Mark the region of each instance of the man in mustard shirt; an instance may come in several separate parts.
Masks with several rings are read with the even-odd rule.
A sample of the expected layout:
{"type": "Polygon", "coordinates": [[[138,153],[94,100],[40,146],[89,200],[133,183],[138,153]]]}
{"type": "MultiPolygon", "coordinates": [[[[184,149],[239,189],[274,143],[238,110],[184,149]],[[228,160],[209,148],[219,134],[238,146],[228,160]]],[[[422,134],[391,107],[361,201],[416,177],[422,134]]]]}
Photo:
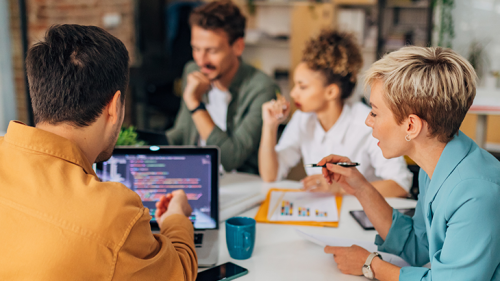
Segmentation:
{"type": "Polygon", "coordinates": [[[193,227],[187,216],[192,212],[183,191],[175,191],[160,201],[157,216],[162,234],[152,235],[149,223],[151,217],[138,196],[122,184],[110,182],[100,182],[92,168],[92,163],[105,160],[111,156],[124,116],[124,95],[128,80],[128,53],[122,42],[97,26],[62,25],[50,28],[44,40],[34,45],[28,53],[26,63],[36,127],[30,127],[18,122],[11,122],[5,137],[0,139],[0,280],[195,280],[197,272],[197,259],[193,239],[193,227]]]}

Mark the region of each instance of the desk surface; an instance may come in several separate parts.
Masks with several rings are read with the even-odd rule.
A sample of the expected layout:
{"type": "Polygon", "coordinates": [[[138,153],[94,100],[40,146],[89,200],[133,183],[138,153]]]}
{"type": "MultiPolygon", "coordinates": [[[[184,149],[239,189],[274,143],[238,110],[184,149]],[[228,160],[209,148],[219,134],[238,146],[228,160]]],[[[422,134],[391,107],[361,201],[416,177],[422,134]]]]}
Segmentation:
{"type": "MultiPolygon", "coordinates": [[[[245,260],[235,260],[230,258],[225,241],[225,223],[221,223],[220,236],[220,248],[218,264],[230,261],[248,269],[250,273],[236,280],[248,280],[367,280],[363,277],[343,275],[337,268],[332,256],[324,253],[323,248],[304,239],[295,232],[296,227],[306,232],[320,235],[369,241],[374,241],[376,231],[364,231],[349,214],[349,210],[362,210],[361,205],[354,196],[345,196],[340,215],[339,228],[297,226],[257,223],[256,242],[252,258],[245,260]]],[[[258,176],[243,174],[227,174],[221,178],[221,189],[229,189],[252,188],[257,189],[264,193],[270,188],[274,187],[287,188],[300,188],[300,183],[289,180],[272,183],[263,183],[258,176]]],[[[391,198],[387,200],[391,206],[399,208],[416,206],[416,201],[404,199],[391,198]]],[[[241,216],[254,217],[259,207],[255,207],[242,213],[241,216]]]]}

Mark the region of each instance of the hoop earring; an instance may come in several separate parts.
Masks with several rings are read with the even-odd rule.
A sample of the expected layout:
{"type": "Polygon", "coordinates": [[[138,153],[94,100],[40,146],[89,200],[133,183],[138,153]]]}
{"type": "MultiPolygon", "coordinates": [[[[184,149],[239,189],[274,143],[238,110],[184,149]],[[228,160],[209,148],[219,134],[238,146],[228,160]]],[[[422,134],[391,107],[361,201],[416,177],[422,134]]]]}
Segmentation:
{"type": "Polygon", "coordinates": [[[410,141],[412,140],[410,139],[409,135],[406,135],[405,138],[405,140],[409,142],[410,141]]]}

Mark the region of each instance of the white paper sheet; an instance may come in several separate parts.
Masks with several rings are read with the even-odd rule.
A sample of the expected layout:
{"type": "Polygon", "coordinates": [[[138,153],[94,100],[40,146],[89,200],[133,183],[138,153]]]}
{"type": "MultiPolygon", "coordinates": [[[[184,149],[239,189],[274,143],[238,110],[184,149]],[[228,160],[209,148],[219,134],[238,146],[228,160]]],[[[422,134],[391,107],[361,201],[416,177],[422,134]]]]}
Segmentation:
{"type": "Polygon", "coordinates": [[[301,192],[290,192],[272,191],[270,197],[270,201],[268,213],[268,219],[271,221],[307,221],[330,222],[338,221],[338,214],[336,201],[336,197],[329,193],[301,192]]]}
{"type": "MultiPolygon", "coordinates": [[[[219,189],[219,203],[220,209],[225,209],[235,205],[237,205],[251,198],[257,197],[258,196],[262,197],[261,193],[258,191],[244,191],[237,189],[238,190],[226,189],[219,189]]],[[[265,195],[264,198],[265,200],[265,195]]]]}
{"type": "Polygon", "coordinates": [[[229,218],[240,214],[245,211],[250,209],[264,201],[266,196],[257,191],[248,191],[225,189],[220,189],[219,196],[219,221],[224,221],[229,218]]]}
{"type": "Polygon", "coordinates": [[[307,233],[298,229],[295,229],[298,234],[304,238],[314,243],[323,247],[327,246],[348,247],[353,245],[357,245],[364,248],[370,252],[378,252],[382,255],[383,260],[400,267],[410,266],[408,263],[398,256],[391,254],[377,251],[377,247],[374,243],[352,239],[338,238],[318,235],[312,234],[307,233]]]}

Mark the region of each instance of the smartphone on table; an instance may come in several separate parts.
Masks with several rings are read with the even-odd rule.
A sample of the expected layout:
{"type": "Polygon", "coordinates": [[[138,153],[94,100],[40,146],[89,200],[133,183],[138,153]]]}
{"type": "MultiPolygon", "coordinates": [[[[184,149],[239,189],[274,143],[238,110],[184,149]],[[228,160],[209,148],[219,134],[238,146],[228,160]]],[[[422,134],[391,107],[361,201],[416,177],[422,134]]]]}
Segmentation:
{"type": "Polygon", "coordinates": [[[248,270],[231,262],[227,262],[227,263],[217,266],[208,269],[204,271],[198,273],[196,281],[217,281],[221,280],[228,281],[242,276],[248,273],[248,270]]]}
{"type": "MultiPolygon", "coordinates": [[[[374,230],[374,226],[372,224],[369,220],[366,214],[363,210],[358,210],[360,211],[351,211],[349,212],[354,219],[366,230],[374,230]]],[[[395,209],[397,210],[401,213],[408,216],[413,217],[413,216],[415,212],[415,208],[407,208],[405,209],[395,209]]]]}

